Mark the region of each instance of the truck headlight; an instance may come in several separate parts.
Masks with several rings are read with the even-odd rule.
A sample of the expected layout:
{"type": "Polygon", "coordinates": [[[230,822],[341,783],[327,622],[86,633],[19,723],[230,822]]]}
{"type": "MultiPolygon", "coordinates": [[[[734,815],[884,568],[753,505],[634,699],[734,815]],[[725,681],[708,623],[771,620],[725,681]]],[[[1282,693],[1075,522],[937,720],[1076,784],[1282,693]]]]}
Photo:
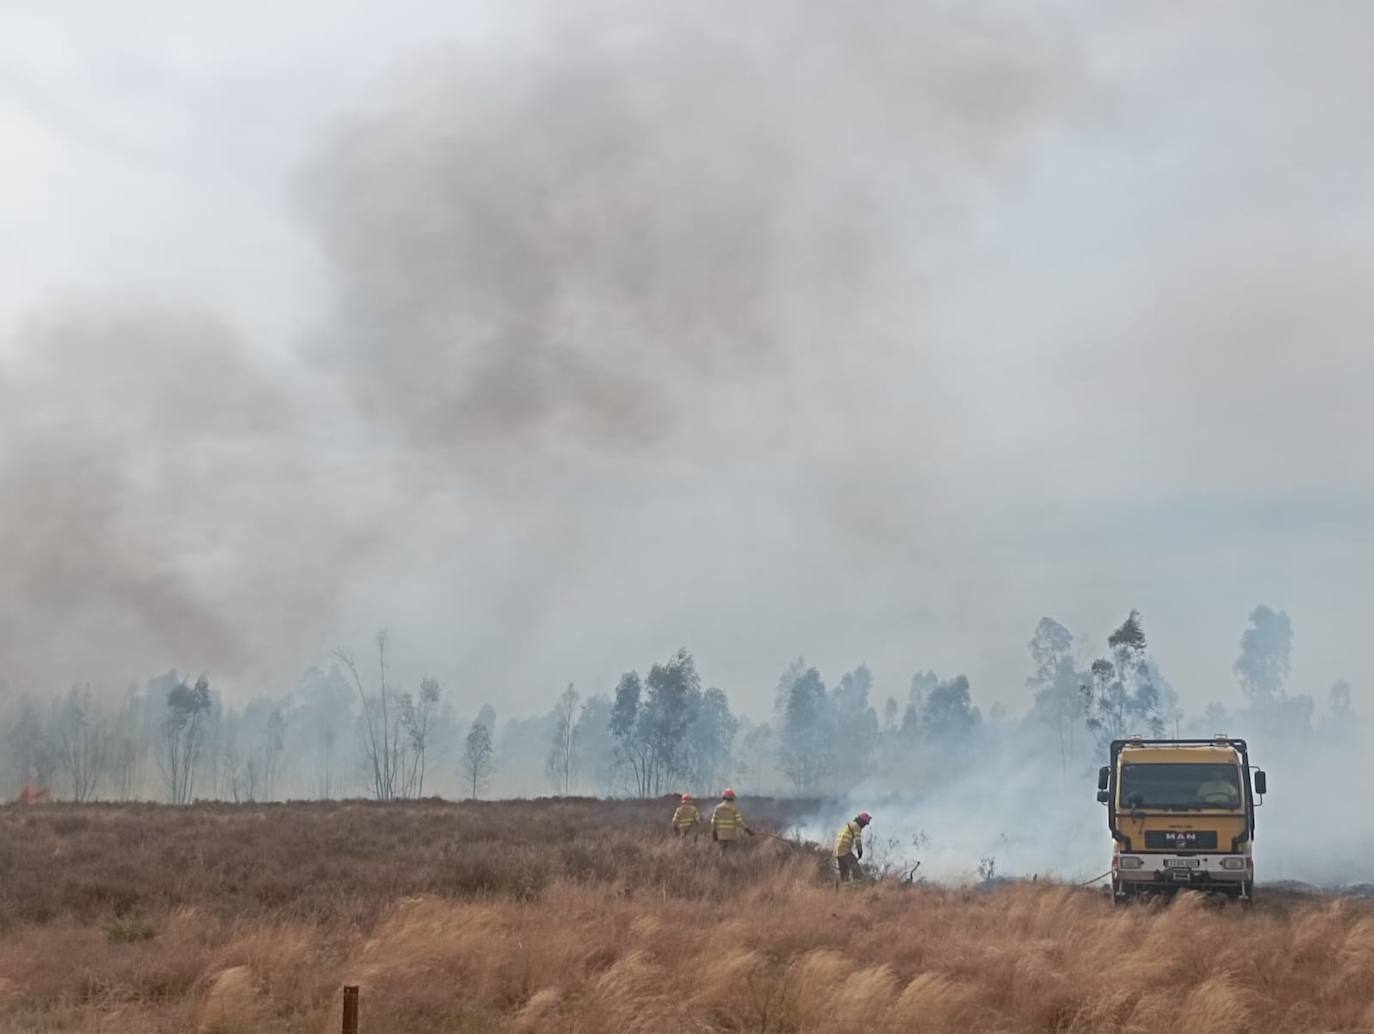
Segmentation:
{"type": "Polygon", "coordinates": [[[1245,857],[1236,856],[1232,857],[1223,857],[1220,862],[1220,868],[1228,870],[1240,870],[1245,868],[1245,857]]]}
{"type": "Polygon", "coordinates": [[[1133,856],[1127,856],[1123,855],[1120,860],[1120,867],[1123,869],[1139,869],[1143,867],[1144,863],[1144,859],[1133,856]]]}

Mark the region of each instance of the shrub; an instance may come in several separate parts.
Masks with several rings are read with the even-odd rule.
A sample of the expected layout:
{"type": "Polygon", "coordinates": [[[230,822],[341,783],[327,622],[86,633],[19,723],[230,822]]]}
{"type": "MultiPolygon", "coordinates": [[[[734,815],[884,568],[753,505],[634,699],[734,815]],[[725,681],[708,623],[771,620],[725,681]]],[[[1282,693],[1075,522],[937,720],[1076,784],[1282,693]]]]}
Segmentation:
{"type": "Polygon", "coordinates": [[[101,928],[106,934],[111,943],[134,943],[150,940],[157,934],[157,928],[149,919],[135,916],[114,916],[101,923],[101,928]]]}

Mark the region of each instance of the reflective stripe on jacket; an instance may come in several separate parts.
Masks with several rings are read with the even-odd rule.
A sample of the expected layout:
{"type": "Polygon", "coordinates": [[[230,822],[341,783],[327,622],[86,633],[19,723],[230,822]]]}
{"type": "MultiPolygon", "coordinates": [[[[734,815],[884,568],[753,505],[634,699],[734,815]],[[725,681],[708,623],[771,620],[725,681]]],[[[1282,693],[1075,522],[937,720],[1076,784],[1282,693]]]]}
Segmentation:
{"type": "Polygon", "coordinates": [[[682,804],[676,810],[672,819],[672,825],[678,829],[685,830],[692,828],[700,821],[700,813],[696,806],[691,804],[682,804]]]}
{"type": "Polygon", "coordinates": [[[862,849],[862,827],[857,821],[851,820],[842,827],[837,836],[833,855],[838,858],[850,854],[853,849],[862,849]]]}
{"type": "Polygon", "coordinates": [[[719,840],[730,841],[738,838],[745,824],[742,814],[736,805],[729,801],[722,801],[715,808],[711,816],[711,826],[712,832],[719,840]]]}

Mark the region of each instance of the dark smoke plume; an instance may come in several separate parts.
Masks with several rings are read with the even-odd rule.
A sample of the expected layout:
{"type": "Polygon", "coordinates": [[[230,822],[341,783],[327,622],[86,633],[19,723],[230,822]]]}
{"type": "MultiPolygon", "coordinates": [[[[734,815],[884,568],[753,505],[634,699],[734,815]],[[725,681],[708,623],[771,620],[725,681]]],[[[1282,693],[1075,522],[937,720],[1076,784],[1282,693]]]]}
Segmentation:
{"type": "Polygon", "coordinates": [[[501,41],[437,51],[385,86],[369,109],[345,119],[298,177],[298,192],[335,284],[336,306],[303,349],[311,369],[341,386],[363,421],[342,424],[317,384],[261,361],[217,316],[125,303],[58,304],[23,330],[1,375],[0,495],[4,528],[3,676],[25,685],[99,678],[120,682],[174,665],[239,674],[312,659],[336,637],[335,611],[360,594],[369,613],[351,615],[350,633],[407,608],[388,595],[452,551],[444,533],[417,547],[438,527],[521,528],[519,563],[502,565],[485,598],[491,619],[537,636],[538,607],[557,606],[556,595],[534,589],[614,530],[593,500],[616,492],[641,509],[656,493],[651,479],[630,487],[614,471],[771,453],[781,439],[834,441],[870,364],[894,349],[918,352],[929,249],[1018,163],[1080,72],[1062,44],[1036,28],[967,8],[882,2],[847,10],[786,5],[682,5],[650,15],[638,5],[552,6],[501,41]],[[837,414],[799,419],[822,383],[837,414]],[[459,493],[434,507],[433,489],[459,493]]]}
{"type": "Polygon", "coordinates": [[[465,470],[575,453],[581,448],[636,453],[663,441],[709,403],[730,414],[734,393],[786,393],[786,370],[812,356],[861,352],[918,334],[921,248],[988,189],[1077,73],[1063,49],[1025,25],[991,22],[972,9],[882,2],[857,8],[697,5],[651,16],[633,5],[555,17],[516,44],[443,52],[408,78],[404,90],[348,124],[304,175],[301,188],[339,285],[338,311],[314,358],[341,375],[366,416],[445,465],[465,470]]]}
{"type": "Polygon", "coordinates": [[[328,610],[316,581],[330,569],[321,552],[348,523],[339,516],[312,505],[321,490],[304,464],[304,431],[290,399],[221,319],[202,313],[116,302],[83,301],[62,305],[20,331],[18,358],[0,367],[0,560],[6,583],[0,598],[0,649],[5,678],[30,689],[52,689],[79,678],[122,683],[171,664],[259,674],[296,657],[313,619],[328,610]]]}

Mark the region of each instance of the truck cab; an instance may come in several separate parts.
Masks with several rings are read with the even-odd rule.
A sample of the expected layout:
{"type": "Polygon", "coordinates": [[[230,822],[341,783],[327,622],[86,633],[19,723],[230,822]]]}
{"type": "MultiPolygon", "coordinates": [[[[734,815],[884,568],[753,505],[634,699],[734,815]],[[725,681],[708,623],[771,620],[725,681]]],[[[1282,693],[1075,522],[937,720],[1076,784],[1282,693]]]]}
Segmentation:
{"type": "Polygon", "coordinates": [[[1183,888],[1221,893],[1248,905],[1254,898],[1253,840],[1255,829],[1255,807],[1267,789],[1265,772],[1251,768],[1246,741],[1220,735],[1209,740],[1125,738],[1110,742],[1110,763],[1099,770],[1098,800],[1107,806],[1108,826],[1114,841],[1111,875],[1114,900],[1119,904],[1146,894],[1170,895],[1183,888]]]}

